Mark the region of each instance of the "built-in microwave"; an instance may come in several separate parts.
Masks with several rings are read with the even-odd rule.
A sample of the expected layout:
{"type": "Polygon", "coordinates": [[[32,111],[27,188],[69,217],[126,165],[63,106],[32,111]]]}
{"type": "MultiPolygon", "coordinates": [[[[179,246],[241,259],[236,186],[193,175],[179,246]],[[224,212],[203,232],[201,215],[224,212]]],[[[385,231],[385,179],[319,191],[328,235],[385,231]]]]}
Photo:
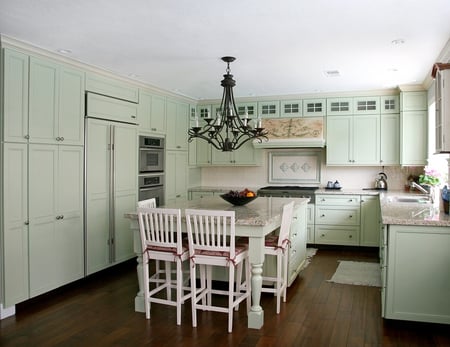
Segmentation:
{"type": "Polygon", "coordinates": [[[143,136],[139,136],[139,173],[160,172],[164,172],[164,139],[155,137],[143,136]]]}

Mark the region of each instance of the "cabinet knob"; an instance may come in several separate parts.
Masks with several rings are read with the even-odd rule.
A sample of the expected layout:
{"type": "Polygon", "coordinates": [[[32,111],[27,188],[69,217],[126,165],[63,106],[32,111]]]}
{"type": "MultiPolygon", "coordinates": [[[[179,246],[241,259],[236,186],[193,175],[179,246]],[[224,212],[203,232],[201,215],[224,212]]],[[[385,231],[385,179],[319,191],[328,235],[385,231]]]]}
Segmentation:
{"type": "Polygon", "coordinates": [[[56,220],[59,220],[60,218],[60,216],[56,216],[56,220]]]}
{"type": "Polygon", "coordinates": [[[131,118],[134,119],[137,117],[135,115],[131,115],[131,118]]]}
{"type": "Polygon", "coordinates": [[[28,134],[24,136],[25,139],[29,139],[30,137],[28,134]]]}
{"type": "Polygon", "coordinates": [[[60,137],[60,140],[63,141],[64,141],[64,137],[60,137]]]}
{"type": "Polygon", "coordinates": [[[325,234],[321,234],[321,237],[325,237],[325,234]]]}
{"type": "Polygon", "coordinates": [[[156,131],[156,128],[151,128],[152,131],[156,131]]]}
{"type": "Polygon", "coordinates": [[[24,222],[24,225],[29,225],[29,221],[28,220],[24,222]]]}
{"type": "Polygon", "coordinates": [[[350,215],[349,214],[349,218],[352,218],[354,216],[350,215]]]}
{"type": "Polygon", "coordinates": [[[352,235],[349,235],[350,240],[352,237],[352,235]]]}

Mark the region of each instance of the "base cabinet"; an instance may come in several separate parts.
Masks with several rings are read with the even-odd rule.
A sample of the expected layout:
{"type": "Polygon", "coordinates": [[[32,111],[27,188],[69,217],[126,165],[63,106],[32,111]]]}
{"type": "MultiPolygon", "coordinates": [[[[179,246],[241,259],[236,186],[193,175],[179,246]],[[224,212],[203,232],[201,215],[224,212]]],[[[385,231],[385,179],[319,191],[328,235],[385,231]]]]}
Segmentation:
{"type": "Polygon", "coordinates": [[[450,274],[449,270],[450,262],[450,227],[411,226],[403,225],[388,225],[385,229],[384,251],[382,252],[381,265],[386,264],[382,270],[382,314],[383,318],[450,324],[450,274]]]}
{"type": "Polygon", "coordinates": [[[322,244],[357,245],[359,245],[360,219],[360,195],[321,195],[316,198],[315,217],[315,244],[322,244]]]}
{"type": "MultiPolygon", "coordinates": [[[[307,205],[297,205],[294,210],[293,218],[290,231],[290,241],[288,271],[288,287],[292,284],[297,277],[303,266],[306,260],[307,227],[307,205]]],[[[263,272],[263,276],[276,277],[276,256],[266,256],[265,259],[263,272]]]]}

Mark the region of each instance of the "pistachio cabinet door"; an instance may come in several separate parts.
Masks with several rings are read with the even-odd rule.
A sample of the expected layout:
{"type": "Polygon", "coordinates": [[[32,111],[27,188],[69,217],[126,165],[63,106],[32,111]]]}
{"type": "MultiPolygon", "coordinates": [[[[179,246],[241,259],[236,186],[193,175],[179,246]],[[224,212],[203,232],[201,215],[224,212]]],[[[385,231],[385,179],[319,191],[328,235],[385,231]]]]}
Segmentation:
{"type": "Polygon", "coordinates": [[[380,162],[380,115],[357,115],[353,117],[353,159],[355,164],[362,165],[378,165],[380,162]]]}
{"type": "Polygon", "coordinates": [[[84,73],[81,71],[63,66],[60,70],[59,92],[58,127],[58,137],[61,144],[72,145],[83,145],[84,141],[84,125],[85,103],[84,91],[85,81],[84,73]]]}
{"type": "Polygon", "coordinates": [[[29,128],[30,142],[35,143],[60,143],[57,141],[58,133],[58,125],[57,121],[59,89],[59,77],[58,66],[52,62],[31,56],[30,59],[29,99],[29,128]]]}
{"type": "Polygon", "coordinates": [[[110,150],[111,146],[110,122],[88,118],[86,148],[86,204],[85,208],[86,218],[86,260],[87,274],[91,274],[110,265],[110,213],[111,169],[110,165],[111,159],[111,154],[110,150]]]}
{"type": "Polygon", "coordinates": [[[56,272],[57,281],[59,285],[65,284],[84,277],[84,241],[83,218],[83,175],[84,151],[82,146],[58,146],[58,164],[57,187],[57,214],[58,220],[56,237],[57,249],[54,250],[58,265],[56,272]]]}
{"type": "Polygon", "coordinates": [[[0,260],[3,264],[3,277],[1,282],[4,286],[1,288],[3,307],[8,307],[25,300],[29,298],[29,282],[28,275],[29,271],[28,246],[28,151],[26,144],[12,143],[3,143],[3,172],[2,177],[3,205],[3,216],[2,225],[3,235],[3,246],[0,260]]]}
{"type": "Polygon", "coordinates": [[[352,130],[353,124],[352,120],[353,116],[332,116],[327,118],[327,149],[326,153],[327,159],[327,165],[353,165],[353,151],[352,153],[353,145],[352,130]]]}
{"type": "Polygon", "coordinates": [[[58,249],[57,236],[57,224],[61,221],[57,212],[57,174],[58,146],[54,145],[37,144],[29,145],[29,249],[29,265],[30,297],[33,297],[58,287],[57,274],[59,264],[57,260],[58,249]]]}
{"type": "Polygon", "coordinates": [[[137,144],[137,130],[135,126],[123,124],[114,124],[112,127],[112,135],[114,146],[114,157],[113,161],[114,175],[114,197],[113,202],[114,225],[113,242],[114,262],[120,262],[131,258],[135,256],[133,249],[133,235],[130,229],[129,220],[124,217],[124,214],[131,211],[135,211],[137,202],[137,164],[137,155],[138,151],[137,144]]]}
{"type": "Polygon", "coordinates": [[[29,57],[26,55],[11,49],[3,49],[3,79],[4,83],[3,88],[3,140],[6,141],[26,143],[28,134],[28,85],[29,63],[29,57]]]}

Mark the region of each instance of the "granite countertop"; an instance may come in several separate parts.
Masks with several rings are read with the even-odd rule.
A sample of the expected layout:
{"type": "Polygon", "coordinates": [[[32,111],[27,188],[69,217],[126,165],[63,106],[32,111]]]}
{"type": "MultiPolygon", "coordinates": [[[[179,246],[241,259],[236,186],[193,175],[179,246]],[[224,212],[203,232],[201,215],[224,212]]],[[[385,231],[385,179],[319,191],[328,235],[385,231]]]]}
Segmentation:
{"type": "MultiPolygon", "coordinates": [[[[406,192],[403,190],[371,190],[354,188],[330,189],[320,188],[315,191],[315,195],[328,194],[351,195],[367,195],[380,196],[382,224],[408,225],[439,226],[446,227],[450,227],[450,216],[443,211],[442,204],[440,208],[433,207],[430,203],[425,203],[398,202],[392,197],[406,196],[410,197],[424,194],[412,192],[406,192]]],[[[202,191],[216,191],[220,192],[226,190],[240,190],[232,187],[203,187],[192,188],[189,190],[202,191]]],[[[251,189],[256,191],[257,189],[251,189]]]]}
{"type": "MultiPolygon", "coordinates": [[[[169,204],[161,207],[174,208],[181,208],[183,216],[185,208],[216,210],[230,210],[235,211],[236,225],[259,226],[265,226],[281,219],[282,206],[287,202],[286,198],[264,197],[259,197],[256,199],[243,206],[234,206],[219,197],[205,197],[205,198],[193,200],[184,200],[173,204],[169,204]]],[[[295,202],[296,205],[307,204],[310,199],[302,198],[292,198],[295,202]]],[[[136,212],[125,213],[125,217],[132,219],[136,219],[136,212]]]]}

